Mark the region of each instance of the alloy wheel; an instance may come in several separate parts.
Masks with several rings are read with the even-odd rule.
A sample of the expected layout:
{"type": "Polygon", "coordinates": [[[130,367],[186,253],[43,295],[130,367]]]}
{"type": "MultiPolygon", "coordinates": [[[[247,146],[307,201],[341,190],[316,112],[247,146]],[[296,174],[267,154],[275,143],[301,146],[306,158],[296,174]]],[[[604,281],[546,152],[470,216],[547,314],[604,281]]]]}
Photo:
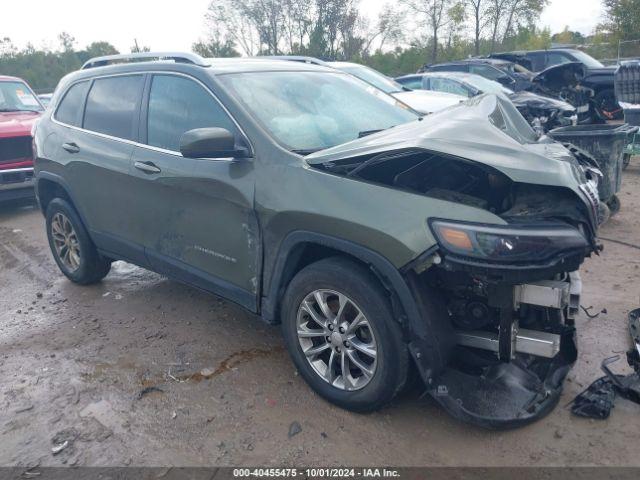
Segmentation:
{"type": "Polygon", "coordinates": [[[55,248],[55,252],[61,262],[70,272],[74,272],[80,267],[81,255],[80,247],[78,238],[74,228],[69,219],[62,213],[58,212],[53,217],[51,221],[51,232],[53,243],[55,248]]]}
{"type": "Polygon", "coordinates": [[[299,343],[308,362],[316,373],[326,382],[341,390],[352,391],[364,388],[371,380],[376,372],[378,351],[377,343],[372,329],[365,315],[355,302],[342,293],[330,290],[315,290],[306,296],[298,308],[296,325],[299,343]]]}

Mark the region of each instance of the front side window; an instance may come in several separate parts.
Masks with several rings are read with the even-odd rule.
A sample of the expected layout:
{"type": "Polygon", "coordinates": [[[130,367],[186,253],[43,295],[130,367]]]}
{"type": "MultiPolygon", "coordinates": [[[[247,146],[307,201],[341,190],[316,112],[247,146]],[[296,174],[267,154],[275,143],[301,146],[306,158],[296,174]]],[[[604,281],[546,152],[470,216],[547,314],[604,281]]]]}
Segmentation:
{"type": "Polygon", "coordinates": [[[134,127],[138,105],[141,96],[144,79],[143,75],[127,75],[96,79],[88,95],[85,112],[84,123],[84,128],[92,131],[130,140],[134,139],[134,127]]]}
{"type": "Polygon", "coordinates": [[[397,82],[406,87],[415,90],[420,89],[424,88],[423,87],[422,77],[418,76],[413,76],[415,77],[409,77],[398,79],[397,82]]]}
{"type": "Polygon", "coordinates": [[[481,76],[477,75],[469,76],[466,82],[482,93],[487,93],[499,95],[499,94],[508,95],[512,94],[513,91],[499,83],[481,76]]]}
{"type": "Polygon", "coordinates": [[[547,54],[546,68],[548,68],[552,66],[565,64],[566,63],[570,63],[571,59],[561,53],[551,52],[547,54]]]}
{"type": "Polygon", "coordinates": [[[81,120],[81,110],[83,106],[85,97],[88,89],[89,83],[88,81],[83,81],[75,84],[68,89],[57,109],[55,115],[55,119],[68,125],[76,126],[80,126],[81,120]]]}
{"type": "Polygon", "coordinates": [[[467,97],[471,97],[471,93],[458,82],[443,78],[431,78],[431,90],[455,94],[467,97]]]}
{"type": "Polygon", "coordinates": [[[470,72],[484,77],[491,80],[496,80],[505,76],[505,74],[499,70],[489,66],[485,65],[470,65],[470,72]]]}
{"type": "Polygon", "coordinates": [[[544,52],[535,52],[531,53],[527,53],[526,56],[531,62],[532,70],[535,72],[540,72],[546,68],[546,56],[544,52]]]}
{"type": "Polygon", "coordinates": [[[0,112],[43,111],[43,107],[29,88],[25,83],[18,81],[2,81],[0,84],[0,112]]]}
{"type": "Polygon", "coordinates": [[[338,145],[358,138],[374,131],[382,130],[417,119],[419,115],[390,96],[372,88],[362,81],[350,75],[339,73],[305,72],[255,72],[223,75],[219,77],[225,86],[280,144],[300,153],[308,153],[338,145]]]}
{"type": "Polygon", "coordinates": [[[198,128],[217,127],[224,128],[232,132],[237,130],[233,122],[221,106],[212,96],[209,92],[196,82],[187,78],[171,75],[155,75],[152,81],[149,100],[147,127],[147,144],[153,146],[176,152],[180,150],[180,139],[185,132],[198,128]]]}

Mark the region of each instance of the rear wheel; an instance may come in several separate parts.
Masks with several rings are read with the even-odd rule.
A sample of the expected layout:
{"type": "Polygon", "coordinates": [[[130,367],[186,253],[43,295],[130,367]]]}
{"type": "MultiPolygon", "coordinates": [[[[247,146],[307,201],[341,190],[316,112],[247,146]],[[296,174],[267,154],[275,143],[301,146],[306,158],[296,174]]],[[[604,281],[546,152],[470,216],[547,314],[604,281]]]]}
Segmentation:
{"type": "Polygon", "coordinates": [[[393,316],[386,292],[382,289],[377,280],[370,272],[354,262],[338,258],[333,258],[320,261],[305,268],[292,280],[283,299],[282,326],[285,342],[292,358],[301,375],[316,392],[326,399],[345,409],[362,412],[379,409],[393,399],[406,383],[409,361],[409,354],[402,338],[400,326],[393,316]]]}
{"type": "Polygon", "coordinates": [[[66,276],[73,282],[84,285],[96,283],[103,279],[108,273],[111,267],[111,260],[101,256],[97,251],[75,209],[65,200],[57,198],[49,203],[46,214],[46,225],[49,244],[55,261],[62,272],[66,276]]]}

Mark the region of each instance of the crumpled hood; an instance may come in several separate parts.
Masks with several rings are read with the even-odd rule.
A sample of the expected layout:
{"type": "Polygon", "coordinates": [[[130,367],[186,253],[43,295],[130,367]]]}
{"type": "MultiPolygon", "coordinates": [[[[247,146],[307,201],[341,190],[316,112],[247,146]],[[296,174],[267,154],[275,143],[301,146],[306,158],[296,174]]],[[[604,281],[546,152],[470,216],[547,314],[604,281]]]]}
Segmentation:
{"type": "Polygon", "coordinates": [[[570,104],[562,100],[526,91],[520,91],[509,95],[509,99],[519,108],[524,107],[543,109],[556,110],[564,112],[577,110],[570,104]]]}
{"type": "Polygon", "coordinates": [[[413,122],[395,127],[388,130],[309,155],[305,160],[312,166],[352,158],[410,149],[422,149],[452,155],[494,167],[516,182],[565,187],[579,192],[579,175],[575,159],[567,149],[546,137],[537,142],[518,141],[494,125],[489,117],[505,117],[506,121],[513,120],[524,129],[521,133],[532,137],[536,136],[512,105],[504,105],[508,100],[489,94],[473,98],[462,104],[413,122]],[[514,114],[521,117],[514,119],[514,114]]]}
{"type": "Polygon", "coordinates": [[[25,136],[30,135],[33,124],[39,119],[41,115],[40,113],[21,112],[0,112],[0,138],[14,137],[19,136],[25,136]]]}
{"type": "Polygon", "coordinates": [[[569,62],[567,63],[561,64],[549,67],[541,72],[533,78],[532,82],[537,83],[545,87],[553,89],[558,89],[564,87],[576,87],[586,75],[586,68],[581,62],[569,62]]]}

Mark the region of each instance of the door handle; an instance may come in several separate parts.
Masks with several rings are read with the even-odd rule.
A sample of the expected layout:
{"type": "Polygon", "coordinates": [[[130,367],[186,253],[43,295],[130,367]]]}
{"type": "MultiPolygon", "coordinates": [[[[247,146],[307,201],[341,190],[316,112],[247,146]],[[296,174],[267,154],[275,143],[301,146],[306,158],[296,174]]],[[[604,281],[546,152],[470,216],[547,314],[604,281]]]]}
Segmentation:
{"type": "Polygon", "coordinates": [[[134,167],[146,173],[160,173],[161,169],[151,162],[147,162],[137,161],[134,163],[134,167]]]}
{"type": "Polygon", "coordinates": [[[75,143],[71,142],[69,143],[64,143],[62,146],[63,149],[70,153],[77,153],[81,152],[79,146],[75,143]]]}

